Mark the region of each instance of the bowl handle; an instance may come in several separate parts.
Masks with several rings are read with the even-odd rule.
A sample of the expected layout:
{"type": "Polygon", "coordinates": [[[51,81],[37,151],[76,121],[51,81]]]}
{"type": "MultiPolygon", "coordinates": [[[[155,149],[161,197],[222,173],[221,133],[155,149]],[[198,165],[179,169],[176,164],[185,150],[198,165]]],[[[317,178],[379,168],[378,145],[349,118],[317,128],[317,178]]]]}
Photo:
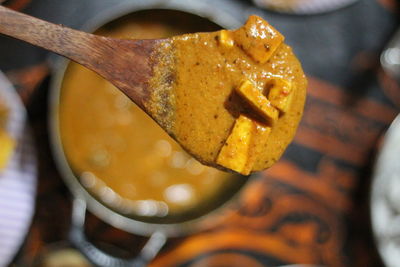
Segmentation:
{"type": "Polygon", "coordinates": [[[77,249],[92,263],[97,266],[134,267],[142,267],[147,265],[157,254],[166,242],[166,235],[160,232],[154,232],[149,239],[137,257],[130,259],[123,259],[112,256],[100,250],[90,242],[87,239],[84,232],[84,226],[86,211],[86,203],[83,199],[76,198],[73,202],[71,228],[69,234],[69,239],[72,245],[77,249]]]}

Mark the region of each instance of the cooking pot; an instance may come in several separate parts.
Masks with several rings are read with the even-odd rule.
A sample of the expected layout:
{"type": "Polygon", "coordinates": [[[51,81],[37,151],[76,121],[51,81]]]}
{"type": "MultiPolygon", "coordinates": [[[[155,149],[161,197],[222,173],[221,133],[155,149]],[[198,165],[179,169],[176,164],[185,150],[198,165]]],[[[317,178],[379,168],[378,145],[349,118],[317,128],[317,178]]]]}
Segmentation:
{"type": "MultiPolygon", "coordinates": [[[[73,196],[73,205],[71,229],[69,235],[71,243],[85,255],[90,261],[99,266],[143,266],[153,259],[165,242],[167,238],[185,235],[208,227],[219,219],[226,209],[233,204],[235,199],[248,181],[248,178],[236,179],[237,184],[233,185],[217,206],[198,217],[171,223],[165,223],[161,221],[154,222],[132,217],[119,213],[97,199],[83,187],[69,165],[63,150],[59,129],[58,112],[60,97],[61,86],[68,61],[60,58],[54,69],[49,103],[50,111],[50,132],[52,149],[57,166],[73,196]],[[116,258],[98,249],[87,240],[84,233],[84,225],[86,209],[104,221],[115,227],[134,234],[150,237],[138,257],[129,260],[116,258]]],[[[146,10],[174,10],[187,13],[205,18],[224,28],[236,28],[241,26],[246,20],[245,4],[236,1],[190,0],[173,0],[167,1],[144,0],[140,1],[128,1],[113,7],[96,17],[81,30],[92,32],[104,25],[119,18],[135,12],[146,10]]]]}

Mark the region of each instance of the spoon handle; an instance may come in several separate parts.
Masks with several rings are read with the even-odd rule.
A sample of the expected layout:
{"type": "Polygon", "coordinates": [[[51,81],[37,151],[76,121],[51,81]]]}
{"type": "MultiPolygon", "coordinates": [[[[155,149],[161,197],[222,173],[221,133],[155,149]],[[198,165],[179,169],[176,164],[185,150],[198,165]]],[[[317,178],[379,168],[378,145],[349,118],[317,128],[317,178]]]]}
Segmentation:
{"type": "Polygon", "coordinates": [[[143,103],[148,97],[147,83],[152,75],[152,57],[154,49],[162,40],[124,40],[104,37],[75,30],[69,28],[61,25],[57,25],[11,10],[0,5],[0,33],[24,41],[51,51],[70,59],[96,72],[112,83],[122,91],[143,109],[143,103]]]}
{"type": "Polygon", "coordinates": [[[59,54],[75,61],[90,68],[92,64],[90,63],[99,56],[90,44],[94,41],[98,42],[101,37],[71,29],[60,25],[56,25],[9,9],[2,6],[0,6],[0,33],[16,38],[59,54]]]}

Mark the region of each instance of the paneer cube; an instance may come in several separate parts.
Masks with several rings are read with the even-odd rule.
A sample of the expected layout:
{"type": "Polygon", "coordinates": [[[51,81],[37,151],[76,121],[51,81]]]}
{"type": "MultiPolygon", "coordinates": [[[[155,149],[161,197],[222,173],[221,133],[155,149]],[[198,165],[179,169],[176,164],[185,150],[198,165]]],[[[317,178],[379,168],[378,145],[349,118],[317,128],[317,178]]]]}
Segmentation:
{"type": "Polygon", "coordinates": [[[248,80],[244,80],[240,86],[236,88],[237,93],[242,97],[271,125],[277,120],[279,115],[279,111],[273,106],[271,104],[269,100],[263,94],[260,90],[256,88],[254,84],[248,80]]]}
{"type": "Polygon", "coordinates": [[[1,131],[0,129],[0,171],[3,170],[6,166],[11,156],[15,145],[15,141],[4,131],[1,131]]]}
{"type": "Polygon", "coordinates": [[[256,61],[260,63],[264,63],[274,54],[278,47],[282,44],[284,40],[284,36],[280,33],[273,27],[267,22],[261,18],[253,15],[254,16],[250,16],[244,27],[239,29],[234,32],[234,39],[237,44],[250,56],[256,61]]]}
{"type": "Polygon", "coordinates": [[[267,83],[267,87],[271,88],[269,89],[268,98],[272,105],[278,109],[283,113],[286,113],[290,105],[290,104],[292,97],[292,84],[291,82],[281,78],[273,78],[267,83]]]}
{"type": "Polygon", "coordinates": [[[235,171],[244,175],[249,175],[255,162],[260,155],[265,146],[265,144],[268,140],[268,137],[271,132],[271,127],[252,120],[244,115],[240,115],[238,119],[236,120],[233,128],[224,145],[221,149],[217,158],[217,164],[235,171]]]}
{"type": "Polygon", "coordinates": [[[234,46],[234,41],[230,34],[227,30],[222,30],[219,32],[218,39],[219,43],[224,46],[228,48],[230,48],[234,46]]]}
{"type": "Polygon", "coordinates": [[[253,133],[254,135],[255,125],[252,120],[247,117],[241,114],[238,119],[236,119],[234,126],[224,145],[221,149],[217,158],[217,164],[225,167],[235,171],[244,175],[248,175],[252,168],[252,164],[248,164],[249,153],[249,149],[251,145],[253,133]]]}

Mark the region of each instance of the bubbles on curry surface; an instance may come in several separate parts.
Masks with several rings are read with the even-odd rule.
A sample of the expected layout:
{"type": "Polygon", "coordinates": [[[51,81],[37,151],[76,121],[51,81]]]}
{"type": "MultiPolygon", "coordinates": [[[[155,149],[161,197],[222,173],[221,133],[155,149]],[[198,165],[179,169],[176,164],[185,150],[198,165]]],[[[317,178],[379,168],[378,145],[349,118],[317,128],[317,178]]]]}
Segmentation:
{"type": "Polygon", "coordinates": [[[80,177],[80,180],[83,186],[89,189],[92,188],[94,188],[97,182],[97,178],[92,172],[88,172],[86,171],[82,173],[80,177]]]}
{"type": "Polygon", "coordinates": [[[91,165],[96,168],[99,168],[108,166],[110,162],[110,154],[106,149],[102,148],[99,148],[95,150],[88,156],[88,159],[91,165]]]}
{"type": "Polygon", "coordinates": [[[159,156],[164,157],[168,157],[170,156],[172,151],[172,147],[170,143],[166,140],[160,139],[162,140],[158,140],[155,144],[155,151],[159,156]]]}
{"type": "Polygon", "coordinates": [[[196,160],[192,158],[187,161],[185,166],[188,172],[193,175],[199,175],[206,170],[205,166],[200,163],[196,160]]]}
{"type": "MultiPolygon", "coordinates": [[[[145,216],[149,217],[154,216],[162,217],[168,215],[171,205],[177,207],[183,207],[194,206],[201,196],[200,192],[195,191],[198,186],[192,182],[201,177],[200,184],[204,186],[211,185],[219,178],[218,171],[205,166],[184,152],[179,150],[173,150],[171,142],[164,139],[160,139],[154,143],[151,149],[152,153],[152,159],[157,158],[162,159],[167,163],[163,169],[154,169],[149,172],[147,177],[143,177],[150,187],[156,190],[161,190],[162,193],[160,199],[140,199],[132,200],[137,196],[137,192],[139,185],[135,185],[134,180],[125,184],[123,189],[118,193],[106,184],[103,180],[99,178],[91,171],[85,171],[81,173],[80,180],[83,186],[98,196],[102,202],[115,208],[123,213],[130,214],[134,213],[140,216],[145,216]],[[186,178],[189,183],[174,183],[173,178],[167,169],[179,169],[186,174],[186,178]],[[129,196],[124,198],[122,195],[129,196]]],[[[107,166],[110,160],[109,155],[103,150],[96,150],[91,156],[94,168],[103,168],[107,166]]]]}
{"type": "Polygon", "coordinates": [[[185,167],[188,156],[183,152],[181,151],[174,151],[170,160],[170,166],[173,168],[181,169],[185,167]]]}
{"type": "Polygon", "coordinates": [[[195,196],[194,188],[191,185],[187,184],[175,184],[177,185],[172,185],[166,188],[164,192],[164,198],[169,202],[178,204],[180,205],[193,203],[195,196]]]}

